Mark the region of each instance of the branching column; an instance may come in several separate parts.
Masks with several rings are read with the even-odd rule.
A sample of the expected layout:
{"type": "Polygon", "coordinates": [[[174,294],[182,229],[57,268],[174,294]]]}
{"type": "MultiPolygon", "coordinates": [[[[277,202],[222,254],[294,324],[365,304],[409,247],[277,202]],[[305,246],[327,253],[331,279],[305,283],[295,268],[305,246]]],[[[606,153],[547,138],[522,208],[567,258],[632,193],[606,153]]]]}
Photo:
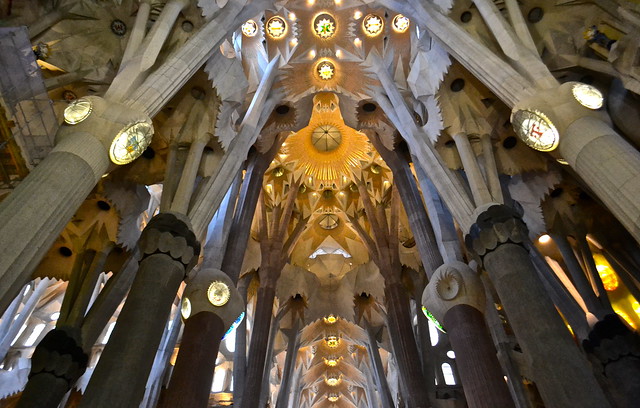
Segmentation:
{"type": "Polygon", "coordinates": [[[261,207],[260,230],[259,234],[262,258],[259,270],[260,284],[257,294],[257,301],[254,316],[254,322],[248,356],[247,374],[245,384],[245,390],[251,389],[251,392],[245,392],[241,402],[241,408],[257,408],[259,403],[262,391],[262,383],[268,347],[276,285],[290,251],[304,229],[307,219],[298,218],[297,223],[285,241],[300,183],[300,179],[291,185],[286,202],[275,205],[269,222],[266,206],[262,198],[261,207]]]}
{"type": "Polygon", "coordinates": [[[453,349],[456,354],[456,363],[462,382],[467,402],[470,408],[492,408],[496,407],[507,408],[515,406],[504,381],[503,376],[493,343],[484,320],[483,311],[486,304],[482,282],[466,264],[459,262],[450,262],[438,268],[424,291],[422,303],[445,326],[453,349]]]}
{"type": "Polygon", "coordinates": [[[503,205],[491,205],[480,213],[465,240],[468,248],[475,253],[489,275],[503,304],[508,318],[520,345],[530,361],[534,379],[546,404],[550,407],[564,407],[573,406],[601,408],[610,406],[594,377],[590,366],[575,344],[539,279],[524,244],[527,237],[527,227],[514,210],[503,205]]]}
{"type": "Polygon", "coordinates": [[[411,323],[411,314],[409,304],[409,295],[401,280],[402,266],[400,262],[398,245],[399,199],[397,188],[393,190],[389,221],[388,222],[384,203],[379,202],[375,207],[371,199],[364,180],[354,176],[373,236],[368,234],[355,216],[349,216],[351,224],[362,240],[369,252],[371,258],[378,267],[385,280],[385,302],[387,309],[389,334],[393,343],[399,370],[405,398],[410,406],[418,408],[429,406],[424,377],[420,364],[415,364],[420,358],[411,323]]]}

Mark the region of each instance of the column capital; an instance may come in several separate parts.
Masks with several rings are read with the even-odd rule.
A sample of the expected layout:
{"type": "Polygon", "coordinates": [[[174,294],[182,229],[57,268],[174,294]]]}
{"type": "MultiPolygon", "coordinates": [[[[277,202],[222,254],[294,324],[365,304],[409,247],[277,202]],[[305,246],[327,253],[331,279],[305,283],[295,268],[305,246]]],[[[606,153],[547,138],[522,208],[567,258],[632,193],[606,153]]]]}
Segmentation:
{"type": "Polygon", "coordinates": [[[183,265],[185,269],[185,276],[195,265],[201,250],[200,244],[197,240],[187,217],[181,214],[170,212],[165,212],[157,215],[152,218],[142,232],[138,245],[140,250],[139,258],[139,262],[152,255],[157,254],[164,254],[183,265]]]}
{"type": "Polygon", "coordinates": [[[465,242],[466,246],[475,257],[478,262],[482,265],[485,255],[491,252],[501,245],[507,243],[511,243],[522,246],[528,237],[528,229],[521,216],[515,209],[502,204],[493,203],[480,207],[476,211],[476,221],[471,227],[465,238],[465,242]]]}
{"type": "Polygon", "coordinates": [[[186,287],[182,299],[182,315],[185,320],[201,312],[209,312],[214,314],[221,318],[225,325],[225,329],[229,329],[245,309],[245,305],[242,297],[229,276],[219,269],[209,268],[199,270],[193,279],[186,287]]]}
{"type": "Polygon", "coordinates": [[[88,357],[81,346],[79,330],[68,327],[62,327],[56,328],[47,333],[37,346],[32,357],[32,363],[29,378],[42,374],[47,373],[52,375],[67,382],[69,389],[85,371],[88,363],[88,357]]]}
{"type": "Polygon", "coordinates": [[[484,313],[486,300],[484,288],[480,279],[477,275],[467,264],[457,261],[453,261],[444,264],[435,271],[424,291],[422,297],[422,303],[434,316],[438,321],[443,322],[448,311],[454,307],[460,305],[468,305],[484,313]]]}

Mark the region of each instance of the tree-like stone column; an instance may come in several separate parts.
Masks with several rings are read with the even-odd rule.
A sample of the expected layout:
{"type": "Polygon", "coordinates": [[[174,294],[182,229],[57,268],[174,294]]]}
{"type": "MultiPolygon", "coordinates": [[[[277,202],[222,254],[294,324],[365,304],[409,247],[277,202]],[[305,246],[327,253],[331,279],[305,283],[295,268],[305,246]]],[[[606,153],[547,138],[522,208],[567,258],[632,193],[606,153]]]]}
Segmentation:
{"type": "Polygon", "coordinates": [[[200,245],[191,229],[188,219],[182,215],[173,213],[161,213],[153,217],[143,232],[138,245],[140,250],[139,269],[110,339],[104,350],[88,385],[84,396],[79,406],[95,408],[106,407],[127,408],[138,406],[143,397],[148,374],[152,366],[157,349],[178,288],[181,282],[197,261],[200,250],[200,245]]]}
{"type": "Polygon", "coordinates": [[[456,364],[461,378],[466,399],[470,408],[492,408],[496,407],[507,408],[515,406],[503,379],[503,375],[483,314],[486,303],[483,285],[478,276],[463,262],[450,262],[437,269],[423,293],[422,303],[446,328],[451,345],[456,355],[456,364]]]}
{"type": "Polygon", "coordinates": [[[37,346],[31,360],[32,364],[28,382],[17,405],[18,408],[57,408],[64,396],[71,388],[76,381],[85,371],[88,361],[88,355],[83,351],[79,337],[79,330],[67,326],[50,331],[37,346]]]}
{"type": "Polygon", "coordinates": [[[185,323],[180,348],[169,384],[164,398],[158,406],[160,408],[207,408],[219,346],[224,334],[234,323],[244,310],[244,303],[240,294],[229,277],[218,269],[202,269],[185,290],[182,301],[182,313],[185,323]],[[203,331],[211,336],[201,336],[203,331]]]}
{"type": "Polygon", "coordinates": [[[526,226],[519,215],[511,208],[504,205],[495,204],[478,208],[476,222],[465,239],[468,249],[477,255],[479,261],[489,275],[501,300],[518,342],[529,360],[532,374],[546,405],[551,408],[577,406],[585,408],[602,408],[611,406],[595,379],[589,363],[577,347],[539,279],[524,244],[528,234],[526,226]]]}

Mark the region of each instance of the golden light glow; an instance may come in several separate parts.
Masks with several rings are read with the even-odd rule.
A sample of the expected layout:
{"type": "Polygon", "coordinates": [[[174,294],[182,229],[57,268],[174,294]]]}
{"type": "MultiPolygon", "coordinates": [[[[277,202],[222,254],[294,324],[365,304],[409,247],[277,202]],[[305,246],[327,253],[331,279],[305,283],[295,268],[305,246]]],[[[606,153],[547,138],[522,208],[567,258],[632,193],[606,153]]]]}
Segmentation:
{"type": "Polygon", "coordinates": [[[185,320],[189,318],[191,314],[192,309],[190,300],[186,296],[182,299],[181,310],[181,314],[183,318],[185,320]]]}
{"type": "Polygon", "coordinates": [[[310,59],[311,59],[315,58],[316,54],[316,51],[314,50],[310,50],[308,54],[310,59]]]}
{"type": "Polygon", "coordinates": [[[326,317],[323,318],[325,323],[332,324],[336,322],[338,320],[337,317],[332,314],[331,314],[326,317]]]}
{"type": "Polygon", "coordinates": [[[249,20],[243,24],[241,28],[242,33],[246,36],[249,37],[253,37],[257,34],[258,30],[258,27],[256,22],[252,20],[249,20]]]}
{"type": "Polygon", "coordinates": [[[543,234],[545,235],[541,235],[538,239],[538,242],[542,244],[548,243],[551,239],[551,237],[547,234],[543,234]]]}
{"type": "Polygon", "coordinates": [[[318,182],[339,182],[341,176],[351,174],[351,169],[360,166],[360,161],[368,161],[368,154],[371,148],[366,135],[351,128],[345,124],[338,107],[339,103],[337,96],[332,93],[318,93],[314,98],[314,108],[308,126],[288,137],[287,146],[282,148],[292,161],[296,161],[298,168],[303,168],[307,176],[318,182]],[[323,144],[314,143],[313,133],[323,126],[328,127],[340,134],[340,141],[331,146],[331,150],[319,149],[323,144]]]}
{"type": "Polygon", "coordinates": [[[323,356],[324,362],[325,364],[330,367],[334,367],[338,365],[340,360],[339,358],[332,357],[328,358],[324,358],[323,356]]]}
{"type": "Polygon", "coordinates": [[[572,88],[572,93],[575,99],[583,106],[589,109],[595,110],[599,109],[603,106],[603,102],[604,98],[602,93],[596,88],[590,85],[582,83],[575,83],[572,88]]]}
{"type": "Polygon", "coordinates": [[[357,9],[354,13],[354,19],[357,20],[361,18],[362,16],[362,12],[358,10],[357,9]]]}
{"type": "Polygon", "coordinates": [[[354,45],[357,47],[361,46],[362,42],[359,38],[355,38],[354,41],[354,45]]]}
{"type": "Polygon", "coordinates": [[[292,21],[296,21],[297,18],[294,12],[290,12],[289,15],[289,19],[292,21]]]}
{"type": "Polygon", "coordinates": [[[399,14],[394,17],[394,18],[392,22],[393,29],[398,33],[402,33],[407,31],[410,25],[410,19],[400,14],[399,14]]]}
{"type": "Polygon", "coordinates": [[[638,328],[637,327],[635,323],[630,317],[629,315],[624,312],[620,310],[613,310],[621,317],[634,329],[638,328]]]}
{"type": "Polygon", "coordinates": [[[77,124],[85,120],[91,113],[93,108],[92,104],[90,100],[86,98],[79,98],[66,107],[63,114],[64,120],[67,124],[77,124]]]}
{"type": "Polygon", "coordinates": [[[378,35],[382,32],[384,25],[382,18],[374,14],[369,14],[364,18],[362,26],[364,31],[366,35],[373,37],[378,35]]]}
{"type": "Polygon", "coordinates": [[[313,27],[315,35],[323,39],[327,39],[332,37],[335,33],[336,25],[334,17],[326,13],[322,13],[315,17],[313,23],[313,27]]]}
{"type": "Polygon", "coordinates": [[[340,340],[337,336],[333,335],[330,335],[325,338],[325,342],[327,346],[331,348],[335,348],[339,346],[340,340]]]}
{"type": "Polygon", "coordinates": [[[603,283],[605,290],[609,291],[613,291],[617,289],[619,285],[619,283],[614,271],[607,265],[601,264],[597,264],[596,267],[600,277],[603,283]]]}
{"type": "Polygon", "coordinates": [[[207,291],[207,295],[209,302],[213,305],[217,307],[221,307],[228,303],[231,295],[230,289],[226,283],[219,281],[213,281],[210,285],[207,291]]]}
{"type": "Polygon", "coordinates": [[[327,398],[330,402],[334,402],[338,401],[339,397],[339,395],[335,393],[329,393],[327,397],[327,398]]]}
{"type": "Polygon", "coordinates": [[[324,80],[329,80],[333,78],[335,73],[335,66],[329,61],[324,60],[326,61],[322,61],[317,65],[316,70],[318,74],[319,77],[324,80]]]}
{"type": "Polygon", "coordinates": [[[286,34],[287,30],[287,25],[284,19],[278,16],[273,16],[268,20],[267,25],[267,32],[272,38],[277,39],[282,38],[286,34]]]}
{"type": "Polygon", "coordinates": [[[335,54],[337,58],[341,58],[342,56],[342,51],[338,49],[335,54]]]}
{"type": "Polygon", "coordinates": [[[325,383],[330,386],[333,387],[337,386],[341,381],[341,377],[337,376],[332,374],[331,376],[325,377],[325,383]]]}

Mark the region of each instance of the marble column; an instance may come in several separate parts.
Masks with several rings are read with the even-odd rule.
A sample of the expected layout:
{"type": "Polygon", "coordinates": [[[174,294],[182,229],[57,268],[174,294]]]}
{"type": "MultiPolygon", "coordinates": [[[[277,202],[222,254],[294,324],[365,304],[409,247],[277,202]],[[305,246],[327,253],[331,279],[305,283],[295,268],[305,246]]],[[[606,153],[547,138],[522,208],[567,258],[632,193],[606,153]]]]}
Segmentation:
{"type": "Polygon", "coordinates": [[[64,396],[86,369],[88,361],[88,356],[83,350],[79,338],[80,334],[78,328],[62,327],[50,331],[37,346],[31,359],[32,363],[28,382],[17,405],[18,408],[57,408],[64,396]]]}
{"type": "Polygon", "coordinates": [[[504,408],[515,407],[503,376],[493,343],[484,320],[483,312],[486,304],[484,289],[479,277],[463,262],[450,262],[438,268],[423,293],[422,303],[445,327],[452,347],[456,355],[455,359],[469,408],[504,408]]]}
{"type": "Polygon", "coordinates": [[[130,408],[138,405],[144,396],[146,381],[179,285],[197,261],[201,246],[197,241],[187,218],[182,215],[173,213],[161,213],[152,218],[143,232],[138,244],[140,251],[139,269],[118,319],[117,323],[96,367],[79,406],[83,408],[97,408],[104,407],[130,408]]]}
{"type": "Polygon", "coordinates": [[[528,234],[526,226],[519,215],[511,207],[495,204],[478,208],[476,222],[465,239],[468,249],[477,255],[477,259],[488,273],[502,302],[509,321],[517,339],[530,364],[532,374],[543,399],[549,408],[576,406],[586,408],[602,408],[611,406],[595,379],[589,363],[577,347],[539,279],[524,244],[528,234]]]}
{"type": "Polygon", "coordinates": [[[207,408],[219,347],[224,334],[244,311],[244,302],[229,276],[217,269],[202,269],[185,289],[182,301],[182,315],[185,320],[184,329],[179,351],[168,387],[159,408],[207,408]],[[201,336],[204,331],[208,336],[201,336]]]}
{"type": "Polygon", "coordinates": [[[130,108],[93,96],[88,96],[93,109],[86,119],[74,125],[64,124],[60,127],[56,136],[56,145],[52,151],[19,185],[0,205],[0,313],[4,311],[30,277],[32,272],[95,185],[110,167],[109,150],[111,143],[118,133],[130,124],[142,121],[151,122],[147,115],[130,108]]]}

